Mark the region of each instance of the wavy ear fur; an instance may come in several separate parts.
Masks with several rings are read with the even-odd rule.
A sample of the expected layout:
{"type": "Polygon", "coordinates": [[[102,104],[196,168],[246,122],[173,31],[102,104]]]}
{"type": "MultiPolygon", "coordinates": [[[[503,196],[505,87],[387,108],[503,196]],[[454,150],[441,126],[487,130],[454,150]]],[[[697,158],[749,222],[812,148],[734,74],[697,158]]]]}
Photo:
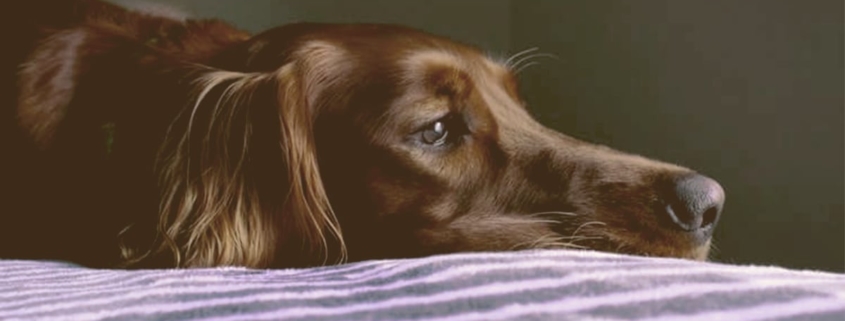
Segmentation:
{"type": "Polygon", "coordinates": [[[242,73],[222,71],[205,71],[195,82],[193,100],[171,125],[159,152],[156,167],[161,200],[157,234],[152,250],[140,255],[124,247],[124,259],[131,263],[143,260],[146,256],[171,253],[177,267],[191,267],[233,265],[253,267],[282,266],[308,266],[345,261],[345,247],[338,223],[333,213],[322,184],[316,156],[312,128],[314,116],[302,93],[304,85],[296,64],[289,64],[272,73],[242,73]]]}

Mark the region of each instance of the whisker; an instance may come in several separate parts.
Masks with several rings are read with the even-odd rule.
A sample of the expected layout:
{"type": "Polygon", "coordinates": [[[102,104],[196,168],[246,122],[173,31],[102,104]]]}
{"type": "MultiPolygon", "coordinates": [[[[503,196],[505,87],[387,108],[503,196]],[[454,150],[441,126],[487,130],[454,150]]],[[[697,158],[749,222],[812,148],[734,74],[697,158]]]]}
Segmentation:
{"type": "Polygon", "coordinates": [[[539,58],[551,58],[558,59],[560,58],[556,55],[548,53],[535,53],[523,57],[514,62],[511,66],[512,68],[519,69],[521,64],[528,62],[532,59],[539,58]]]}
{"type": "Polygon", "coordinates": [[[582,247],[572,242],[563,242],[567,238],[557,237],[553,237],[546,240],[544,239],[542,244],[535,244],[534,247],[537,248],[577,248],[582,247]]]}
{"type": "Polygon", "coordinates": [[[561,238],[558,234],[554,233],[548,233],[540,236],[535,239],[530,240],[523,242],[517,243],[510,247],[510,250],[513,250],[521,248],[541,248],[540,244],[548,244],[557,242],[561,240],[561,238]]]}
{"type": "Polygon", "coordinates": [[[553,211],[549,211],[545,212],[538,212],[529,214],[528,216],[532,217],[548,215],[572,216],[578,216],[578,214],[576,213],[571,212],[553,211]]]}
{"type": "Polygon", "coordinates": [[[720,249],[715,243],[715,241],[711,241],[710,250],[710,251],[707,256],[707,260],[710,261],[715,260],[717,255],[720,253],[720,249]]]}
{"type": "Polygon", "coordinates": [[[591,221],[582,224],[577,228],[575,230],[572,234],[572,236],[576,236],[583,228],[593,225],[602,225],[602,226],[606,225],[606,223],[598,221],[591,221]]]}
{"type": "Polygon", "coordinates": [[[520,67],[514,71],[515,74],[519,74],[523,71],[529,67],[536,65],[539,65],[539,62],[528,62],[530,63],[526,63],[525,65],[520,67]]]}
{"type": "Polygon", "coordinates": [[[604,237],[600,236],[577,236],[575,237],[568,237],[568,239],[570,239],[574,241],[581,241],[596,240],[600,240],[605,239],[604,237]]]}
{"type": "Polygon", "coordinates": [[[513,245],[509,248],[510,251],[517,250],[523,248],[534,248],[534,245],[544,238],[550,235],[548,234],[544,234],[546,235],[542,235],[536,239],[531,240],[517,243],[513,245]]]}
{"type": "Polygon", "coordinates": [[[617,247],[614,252],[618,253],[622,253],[623,251],[627,246],[627,244],[623,243],[620,242],[618,246],[617,247]]]}
{"type": "Polygon", "coordinates": [[[588,249],[588,247],[580,245],[575,244],[571,242],[552,242],[552,243],[545,244],[549,247],[547,248],[561,248],[582,249],[588,249]]]}
{"type": "Polygon", "coordinates": [[[533,52],[539,50],[539,48],[537,47],[533,47],[521,51],[516,53],[507,59],[504,63],[504,65],[510,68],[512,66],[511,63],[513,60],[525,54],[533,52]]]}
{"type": "Polygon", "coordinates": [[[586,249],[590,246],[580,245],[576,242],[602,239],[602,237],[594,236],[579,236],[573,237],[547,234],[539,237],[536,240],[519,243],[511,247],[511,250],[522,247],[533,248],[565,248],[586,249]]]}
{"type": "Polygon", "coordinates": [[[552,236],[554,235],[547,234],[543,236],[542,236],[531,243],[530,248],[539,248],[542,243],[543,245],[556,242],[556,237],[552,236]]]}
{"type": "Polygon", "coordinates": [[[523,220],[508,222],[511,224],[535,224],[539,223],[550,224],[560,224],[561,222],[556,220],[542,219],[532,219],[530,220],[523,220]]]}

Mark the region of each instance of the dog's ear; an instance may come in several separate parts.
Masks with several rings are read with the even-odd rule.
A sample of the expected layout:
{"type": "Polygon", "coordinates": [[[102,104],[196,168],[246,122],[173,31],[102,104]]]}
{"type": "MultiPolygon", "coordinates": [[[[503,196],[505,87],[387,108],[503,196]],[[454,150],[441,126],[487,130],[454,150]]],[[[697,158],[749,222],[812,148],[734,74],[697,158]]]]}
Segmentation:
{"type": "Polygon", "coordinates": [[[18,124],[39,150],[51,149],[56,138],[63,136],[65,120],[73,117],[68,114],[85,114],[84,118],[92,122],[103,122],[127,92],[119,92],[120,83],[131,83],[133,74],[146,71],[135,69],[143,63],[143,57],[159,57],[161,53],[175,54],[183,61],[204,61],[222,48],[248,40],[249,34],[215,19],[185,21],[133,14],[107,3],[92,3],[78,4],[74,1],[72,6],[94,6],[85,10],[91,10],[93,16],[103,15],[77,27],[60,30],[45,30],[44,38],[37,41],[18,71],[18,93],[17,116],[18,124]],[[92,115],[102,119],[91,119],[92,115]]]}
{"type": "MultiPolygon", "coordinates": [[[[278,259],[282,264],[287,265],[341,263],[346,260],[346,249],[339,223],[331,207],[320,172],[315,142],[314,127],[318,110],[313,104],[313,97],[309,97],[307,88],[315,86],[308,83],[312,76],[303,72],[300,64],[291,63],[284,66],[274,73],[269,82],[270,87],[276,90],[275,96],[277,104],[272,112],[277,112],[277,117],[280,127],[280,139],[277,143],[281,148],[289,185],[284,202],[279,228],[282,230],[279,251],[283,256],[278,259]],[[294,258],[304,254],[299,260],[294,258]]],[[[270,167],[277,167],[279,164],[265,163],[270,167]]],[[[270,198],[276,198],[280,195],[264,195],[270,198]]],[[[253,168],[260,173],[263,166],[253,168]]],[[[273,189],[261,191],[265,194],[273,189]]],[[[276,140],[267,142],[276,144],[276,140]]]]}
{"type": "Polygon", "coordinates": [[[132,79],[138,71],[136,67],[142,57],[156,55],[153,51],[137,42],[134,37],[113,25],[90,25],[58,31],[40,40],[26,58],[18,71],[18,99],[16,111],[17,123],[38,149],[45,150],[54,147],[57,139],[68,140],[67,136],[80,131],[87,132],[89,128],[98,128],[109,120],[126,95],[131,83],[120,78],[132,79]],[[67,119],[75,119],[71,124],[67,119]]]}
{"type": "MultiPolygon", "coordinates": [[[[174,254],[175,266],[188,267],[230,265],[265,267],[274,264],[289,266],[337,263],[344,259],[345,249],[337,220],[333,214],[323,186],[316,156],[312,128],[314,116],[303,94],[303,83],[296,66],[292,63],[270,73],[242,73],[223,71],[207,71],[195,80],[195,96],[186,109],[172,124],[161,148],[156,171],[159,176],[159,189],[162,190],[158,234],[153,252],[174,254]]],[[[126,251],[127,260],[139,259],[126,251]]]]}
{"type": "Polygon", "coordinates": [[[74,29],[57,33],[42,41],[33,51],[19,71],[19,98],[17,108],[18,124],[40,150],[47,149],[51,146],[55,136],[67,113],[68,106],[74,97],[79,78],[89,57],[85,55],[86,45],[91,35],[90,31],[83,29],[74,29]]]}

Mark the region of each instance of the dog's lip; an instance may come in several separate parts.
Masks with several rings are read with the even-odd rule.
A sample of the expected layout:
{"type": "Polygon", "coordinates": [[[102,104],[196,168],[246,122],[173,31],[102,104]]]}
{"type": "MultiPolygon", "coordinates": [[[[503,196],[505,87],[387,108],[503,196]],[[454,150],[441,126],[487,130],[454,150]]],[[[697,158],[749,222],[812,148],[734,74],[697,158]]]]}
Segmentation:
{"type": "MultiPolygon", "coordinates": [[[[657,239],[647,240],[610,234],[602,242],[593,244],[596,250],[600,250],[644,256],[652,256],[691,259],[702,261],[707,259],[711,247],[712,237],[711,233],[704,229],[712,229],[712,227],[707,227],[695,232],[671,231],[663,230],[651,232],[660,235],[657,239]]],[[[649,231],[642,231],[637,233],[649,233],[649,231]]]]}
{"type": "Polygon", "coordinates": [[[715,226],[712,224],[705,227],[692,231],[678,231],[683,235],[685,239],[688,239],[690,243],[694,246],[699,246],[709,242],[712,238],[712,236],[715,226]]]}
{"type": "Polygon", "coordinates": [[[709,239],[700,245],[688,246],[670,246],[660,247],[636,245],[630,246],[627,251],[622,252],[635,255],[657,257],[679,258],[686,259],[691,259],[701,261],[706,261],[708,257],[711,248],[710,244],[712,239],[709,239]]]}

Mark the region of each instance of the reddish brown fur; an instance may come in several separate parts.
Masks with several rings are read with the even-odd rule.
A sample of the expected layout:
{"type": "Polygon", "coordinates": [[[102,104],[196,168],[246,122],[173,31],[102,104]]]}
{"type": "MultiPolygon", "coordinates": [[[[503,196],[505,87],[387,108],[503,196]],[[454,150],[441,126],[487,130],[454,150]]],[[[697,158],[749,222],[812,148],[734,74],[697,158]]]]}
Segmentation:
{"type": "Polygon", "coordinates": [[[638,254],[705,259],[710,244],[671,229],[660,215],[666,182],[695,173],[689,169],[627,154],[573,139],[538,124],[524,107],[512,72],[471,47],[405,27],[385,25],[294,24],[251,35],[219,21],[178,21],[136,13],[94,0],[58,1],[36,1],[11,20],[26,30],[11,38],[17,59],[2,62],[4,70],[19,70],[3,87],[6,102],[4,149],[12,152],[12,163],[4,169],[16,191],[6,195],[11,213],[0,217],[0,257],[68,259],[96,266],[179,267],[238,265],[257,267],[307,266],[377,258],[408,257],[463,251],[491,251],[536,248],[582,248],[638,254]],[[440,119],[451,132],[441,145],[427,143],[426,129],[440,119]],[[114,150],[106,154],[102,126],[108,124],[116,127],[114,150]],[[45,14],[38,6],[64,6],[65,14],[45,14]]]}

